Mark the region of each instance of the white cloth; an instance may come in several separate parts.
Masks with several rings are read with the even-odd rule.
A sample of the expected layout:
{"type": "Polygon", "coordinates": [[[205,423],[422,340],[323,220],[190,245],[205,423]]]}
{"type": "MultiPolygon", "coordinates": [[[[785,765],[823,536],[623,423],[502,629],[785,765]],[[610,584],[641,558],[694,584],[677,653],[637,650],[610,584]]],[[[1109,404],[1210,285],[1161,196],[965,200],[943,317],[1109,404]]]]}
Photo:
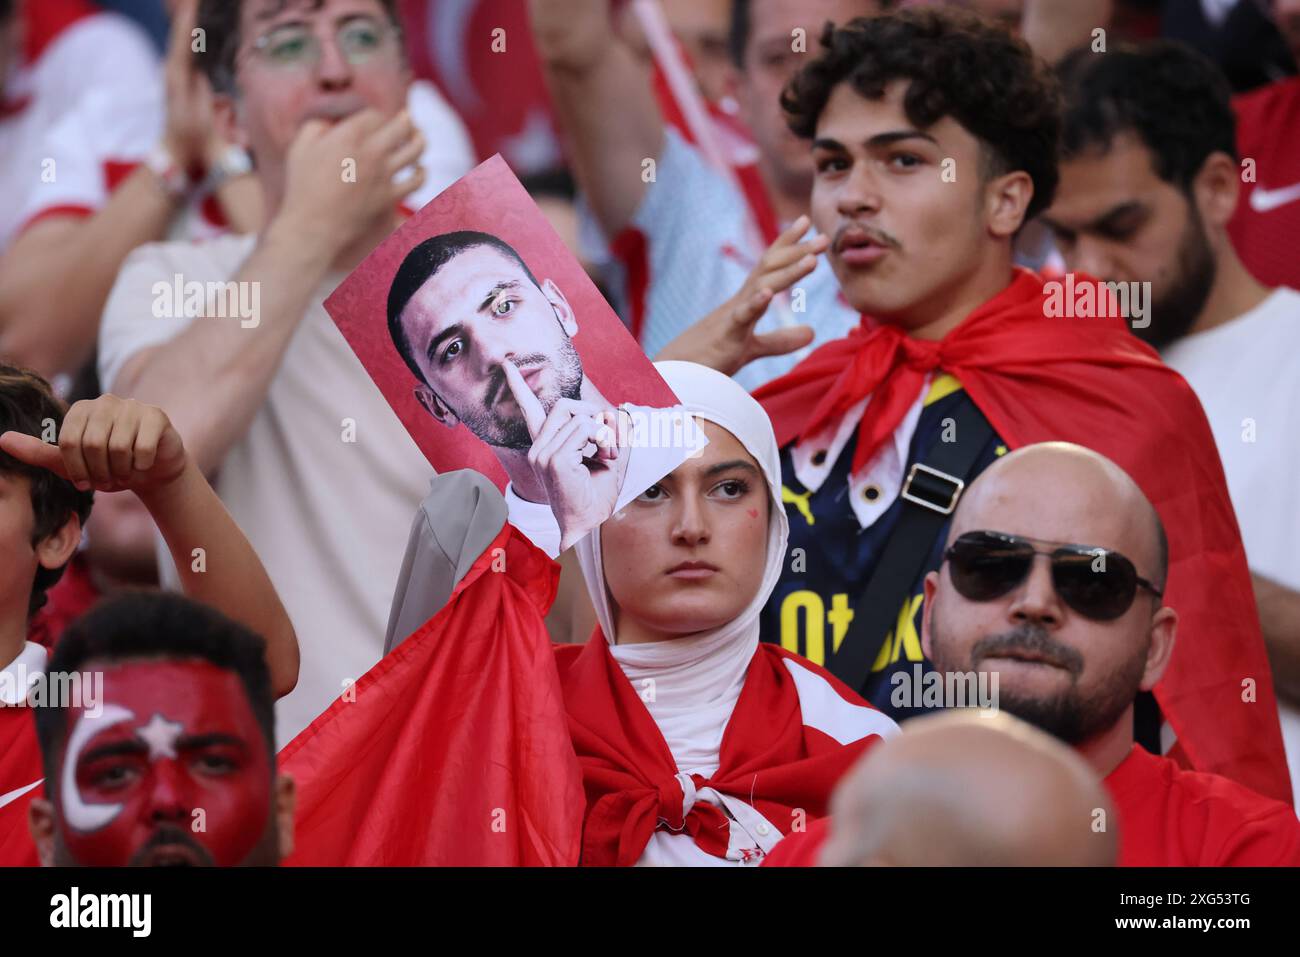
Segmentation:
{"type": "MultiPolygon", "coordinates": [[[[649,184],[630,226],[645,238],[648,273],[641,341],[646,354],[654,357],[676,336],[739,291],[764,252],[747,237],[745,197],[688,142],[669,127],[656,165],[655,180],[649,184]]],[[[803,293],[791,311],[779,297],[756,326],[756,332],[765,333],[781,328],[783,310],[790,321],[811,326],[815,331],[814,347],[841,337],[858,325],[861,316],[844,299],[828,259],[821,255],[814,271],[795,285],[803,293]]],[[[787,372],[808,353],[806,349],[793,354],[754,360],[734,377],[750,391],[787,372]]],[[[584,228],[584,241],[599,231],[584,228]]],[[[591,254],[598,259],[602,253],[592,248],[591,254]]]]}
{"type": "MultiPolygon", "coordinates": [[[[655,365],[688,413],[721,426],[737,438],[762,469],[771,499],[765,572],[760,586],[743,613],[719,628],[681,639],[619,646],[615,626],[614,604],[605,582],[599,533],[586,536],[575,548],[602,632],[611,643],[611,653],[637,691],[652,679],[655,694],[641,696],[664,737],[680,772],[710,775],[718,768],[721,741],[759,642],[759,615],[782,572],[789,528],[780,495],[780,459],[771,423],[763,409],[741,386],[721,373],[687,362],[660,362],[655,365]]],[[[698,793],[684,784],[684,807],[701,799],[726,809],[731,825],[731,845],[739,859],[741,847],[766,847],[779,832],[750,807],[707,788],[698,793]]],[[[701,851],[689,835],[657,830],[638,863],[645,865],[734,865],[743,860],[718,858],[701,851]]]]}
{"type": "MultiPolygon", "coordinates": [[[[228,451],[215,481],[216,490],[262,560],[293,622],[302,651],[297,689],[277,703],[277,736],[281,744],[290,740],[381,657],[387,619],[413,513],[426,493],[433,471],[321,304],[343,277],[327,276],[288,346],[263,403],[244,436],[228,451]]],[[[153,318],[153,283],[181,274],[187,282],[229,280],[254,249],[255,236],[227,236],[207,242],[151,244],[136,250],[128,259],[109,298],[99,341],[99,372],[105,388],[110,390],[129,357],[175,337],[192,321],[237,323],[238,319],[153,318]]],[[[281,317],[263,316],[259,327],[238,330],[240,335],[258,335],[281,317]]]]}
{"type": "Polygon", "coordinates": [[[137,122],[140,104],[161,103],[162,77],[158,59],[141,29],[118,14],[98,13],[77,19],[51,41],[34,64],[14,76],[5,93],[12,101],[26,98],[27,106],[0,121],[0,250],[7,246],[24,226],[43,214],[57,212],[90,213],[102,206],[108,195],[109,175],[114,163],[138,162],[155,142],[156,133],[137,122]]]}
{"type": "MultiPolygon", "coordinates": [[[[1255,309],[1217,327],[1178,340],[1166,348],[1163,359],[1189,382],[1202,404],[1216,441],[1250,569],[1294,591],[1300,591],[1300,561],[1296,549],[1300,538],[1300,503],[1296,497],[1300,460],[1300,379],[1296,374],[1296,357],[1300,352],[1300,292],[1279,287],[1255,309]]],[[[1300,802],[1300,711],[1283,703],[1279,710],[1294,794],[1300,802]]]]}
{"type": "MultiPolygon", "coordinates": [[[[631,413],[632,426],[629,430],[629,461],[614,509],[619,511],[708,443],[701,431],[660,427],[665,416],[669,420],[682,418],[682,412],[675,408],[660,409],[625,403],[619,407],[631,413]],[[658,441],[670,436],[681,436],[685,444],[658,441]]],[[[508,483],[504,492],[510,523],[553,559],[560,552],[561,531],[549,504],[531,502],[520,497],[514,490],[512,483],[508,483]]]]}
{"type": "MultiPolygon", "coordinates": [[[[162,137],[166,106],[161,83],[161,70],[151,59],[125,74],[136,78],[129,90],[116,86],[78,88],[78,98],[51,119],[46,109],[34,110],[28,125],[39,125],[41,136],[30,136],[27,159],[0,167],[0,188],[16,194],[6,183],[21,172],[27,193],[2,217],[12,217],[12,222],[0,219],[0,244],[8,233],[52,212],[93,213],[103,206],[111,193],[109,171],[116,166],[120,177],[141,161],[162,137]],[[49,160],[54,176],[42,177],[41,163],[49,160]]],[[[427,143],[420,159],[426,182],[405,200],[406,207],[417,211],[476,165],[475,152],[462,122],[431,82],[417,79],[410,86],[406,102],[413,121],[427,143]]],[[[214,217],[213,193],[200,187],[170,222],[167,239],[205,241],[228,233],[227,225],[214,217]]],[[[17,123],[0,123],[0,144],[21,138],[17,123]]],[[[50,95],[37,103],[58,103],[50,95]]],[[[62,39],[52,52],[61,53],[62,39]]],[[[127,64],[141,58],[125,57],[127,64]]]]}
{"type": "Polygon", "coordinates": [[[5,667],[0,669],[0,706],[17,706],[25,703],[27,694],[40,679],[47,665],[48,654],[45,648],[28,640],[17,657],[5,667]]]}

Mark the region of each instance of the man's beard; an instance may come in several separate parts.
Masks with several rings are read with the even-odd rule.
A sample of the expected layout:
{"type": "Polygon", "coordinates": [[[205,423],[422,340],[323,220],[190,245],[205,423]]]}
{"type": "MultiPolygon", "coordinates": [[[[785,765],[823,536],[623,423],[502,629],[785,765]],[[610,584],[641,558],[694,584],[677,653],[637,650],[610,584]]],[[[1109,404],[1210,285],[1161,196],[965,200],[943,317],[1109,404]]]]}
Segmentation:
{"type": "Polygon", "coordinates": [[[208,850],[198,843],[183,829],[177,826],[164,824],[159,826],[144,844],[137,850],[128,863],[128,866],[148,866],[148,858],[151,853],[158,850],[164,850],[170,847],[181,847],[193,853],[199,860],[192,866],[215,866],[215,862],[208,850]]]}
{"type": "Polygon", "coordinates": [[[1071,675],[1072,681],[1065,690],[1053,696],[1022,694],[1004,680],[999,680],[997,707],[1073,746],[1078,746],[1115,725],[1132,704],[1139,690],[1148,650],[1146,644],[1112,673],[1097,683],[1097,692],[1088,695],[1080,686],[1079,678],[1084,669],[1084,660],[1078,651],[1057,641],[1041,626],[1026,624],[1010,631],[981,638],[973,645],[968,661],[956,662],[946,654],[947,644],[936,611],[931,620],[932,664],[942,673],[974,671],[976,661],[1016,650],[1033,652],[1049,659],[1071,675]]]}
{"type": "Polygon", "coordinates": [[[1205,305],[1214,282],[1216,273],[1216,261],[1205,235],[1204,225],[1194,204],[1189,199],[1188,204],[1190,214],[1178,247],[1175,271],[1164,294],[1151,304],[1151,322],[1144,328],[1134,328],[1134,333],[1154,347],[1160,349],[1185,335],[1199,316],[1205,305]]]}
{"type": "MultiPolygon", "coordinates": [[[[492,446],[526,452],[532,447],[532,438],[521,412],[511,418],[498,415],[497,408],[503,396],[510,394],[503,370],[498,369],[485,394],[485,402],[481,408],[457,414],[466,427],[481,440],[492,446]]],[[[539,399],[544,409],[548,414],[560,399],[579,400],[584,373],[580,357],[570,339],[564,337],[553,365],[558,376],[556,395],[539,399]]],[[[515,365],[527,366],[548,362],[553,357],[540,353],[515,357],[515,365]]]]}

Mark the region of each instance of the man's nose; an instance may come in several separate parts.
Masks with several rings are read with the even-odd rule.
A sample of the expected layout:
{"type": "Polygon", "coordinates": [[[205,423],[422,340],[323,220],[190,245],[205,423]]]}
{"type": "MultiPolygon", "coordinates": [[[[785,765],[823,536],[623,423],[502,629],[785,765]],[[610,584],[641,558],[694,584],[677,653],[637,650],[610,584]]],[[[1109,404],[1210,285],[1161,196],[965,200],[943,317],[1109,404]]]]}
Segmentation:
{"type": "Polygon", "coordinates": [[[1064,609],[1052,579],[1049,556],[1035,555],[1028,577],[1013,592],[1009,614],[1012,620],[1019,624],[1038,624],[1048,627],[1058,625],[1063,621],[1064,609]]]}
{"type": "Polygon", "coordinates": [[[839,191],[837,199],[837,210],[842,216],[850,218],[865,215],[873,215],[880,211],[882,203],[878,181],[866,162],[855,162],[839,191]]]}
{"type": "Polygon", "coordinates": [[[330,90],[344,89],[351,85],[353,78],[353,66],[343,54],[336,39],[330,38],[325,40],[318,40],[320,47],[319,59],[316,65],[316,78],[321,87],[330,90]]]}
{"type": "Polygon", "coordinates": [[[189,813],[187,795],[186,774],[178,761],[163,759],[154,764],[147,808],[148,814],[152,820],[179,823],[187,820],[189,813]]]}
{"type": "Polygon", "coordinates": [[[1116,280],[1120,278],[1116,273],[1114,258],[1106,244],[1089,237],[1081,236],[1077,241],[1067,264],[1071,270],[1084,273],[1101,280],[1116,280]]]}

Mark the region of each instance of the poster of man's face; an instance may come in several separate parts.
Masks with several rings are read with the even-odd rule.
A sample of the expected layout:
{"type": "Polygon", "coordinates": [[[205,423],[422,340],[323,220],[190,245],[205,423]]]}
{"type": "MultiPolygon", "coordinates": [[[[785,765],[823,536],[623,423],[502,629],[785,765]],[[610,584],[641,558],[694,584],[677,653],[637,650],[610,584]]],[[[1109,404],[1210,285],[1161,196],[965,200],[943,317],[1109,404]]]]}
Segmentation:
{"type": "Polygon", "coordinates": [[[504,491],[511,522],[548,553],[556,555],[675,468],[706,441],[691,419],[681,412],[672,393],[502,159],[494,156],[438,196],[381,245],[326,301],[326,309],[437,472],[470,467],[492,478],[504,491]]]}
{"type": "Polygon", "coordinates": [[[582,361],[572,340],[579,328],[572,309],[554,280],[538,280],[513,247],[498,237],[481,232],[461,231],[428,238],[406,257],[390,289],[388,309],[391,336],[420,384],[416,395],[428,413],[444,425],[462,424],[488,445],[526,451],[533,445],[525,419],[506,382],[505,363],[514,364],[548,413],[560,398],[579,400],[584,377],[582,361]]]}

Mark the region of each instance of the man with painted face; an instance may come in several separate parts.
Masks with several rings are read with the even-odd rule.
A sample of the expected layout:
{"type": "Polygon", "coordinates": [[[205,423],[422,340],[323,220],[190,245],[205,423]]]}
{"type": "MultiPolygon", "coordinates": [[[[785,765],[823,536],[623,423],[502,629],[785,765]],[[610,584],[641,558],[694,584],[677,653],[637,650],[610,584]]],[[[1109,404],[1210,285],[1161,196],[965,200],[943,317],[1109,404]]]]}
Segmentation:
{"type": "Polygon", "coordinates": [[[292,849],[294,792],[293,779],[277,775],[274,754],[274,696],[262,638],[209,607],[175,595],[134,593],[101,604],[69,627],[50,662],[52,673],[102,675],[102,694],[93,706],[41,707],[35,714],[47,781],[46,797],[32,802],[29,825],[44,866],[201,866],[274,865],[292,849]]]}
{"type": "MultiPolygon", "coordinates": [[[[1300,569],[1293,546],[1300,531],[1300,509],[1294,503],[1294,474],[1300,467],[1300,385],[1293,373],[1294,355],[1300,347],[1300,292],[1284,286],[1269,289],[1243,263],[1230,232],[1250,154],[1238,154],[1229,84],[1210,60],[1179,44],[1164,41],[1144,47],[1112,49],[1102,57],[1078,50],[1059,66],[1066,90],[1061,186],[1045,217],[1069,266],[1113,281],[1151,283],[1153,305],[1150,325],[1133,331],[1161,350],[1164,360],[1186,378],[1203,404],[1222,460],[1252,574],[1263,633],[1279,694],[1279,709],[1294,791],[1300,788],[1300,569]]],[[[1281,172],[1261,159],[1257,175],[1261,182],[1277,182],[1281,172]]]]}
{"type": "Polygon", "coordinates": [[[220,610],[263,636],[275,695],[287,694],[296,682],[299,656],[296,635],[260,560],[197,467],[166,415],[159,409],[109,395],[75,404],[67,413],[43,380],[31,373],[0,365],[0,570],[0,790],[0,866],[36,864],[26,822],[27,803],[40,796],[43,774],[29,704],[46,704],[63,679],[48,663],[48,649],[28,639],[29,622],[79,545],[82,525],[91,508],[92,490],[110,493],[132,492],[143,503],[167,543],[187,594],[220,610]]]}
{"type": "Polygon", "coordinates": [[[783,495],[791,523],[791,560],[764,613],[764,638],[817,660],[896,718],[915,712],[894,705],[892,677],[926,667],[919,637],[924,575],[941,564],[945,526],[964,486],[1008,449],[1055,439],[1081,442],[1114,459],[1134,477],[1161,514],[1182,560],[1170,570],[1170,594],[1185,618],[1183,654],[1142,706],[1141,740],[1158,750],[1163,724],[1175,731],[1180,757],[1193,767],[1225,773],[1272,796],[1290,796],[1270,677],[1246,564],[1214,443],[1196,397],[1181,378],[1131,335],[1105,289],[1086,277],[1074,277],[1070,312],[1057,309],[1061,288],[1014,264],[1013,241],[1025,222],[1050,205],[1058,180],[1059,90],[1049,70],[1021,41],[982,19],[950,10],[926,8],[852,22],[824,34],[822,54],[797,73],[783,96],[793,130],[811,141],[815,169],[811,208],[816,230],[832,239],[828,255],[844,295],[865,317],[854,332],[817,350],[787,375],[754,393],[772,418],[782,450],[783,495]],[[1243,668],[1257,677],[1261,705],[1242,703],[1236,672],[1243,668]]]}
{"type": "Polygon", "coordinates": [[[449,428],[461,423],[491,448],[510,478],[504,494],[512,523],[553,558],[682,462],[693,447],[691,434],[682,433],[682,441],[660,448],[658,418],[666,412],[627,404],[615,409],[586,374],[572,338],[579,331],[576,313],[553,279],[539,280],[511,245],[486,232],[460,231],[430,237],[408,253],[390,284],[387,322],[394,344],[418,382],[415,393],[424,410],[449,428]]]}

